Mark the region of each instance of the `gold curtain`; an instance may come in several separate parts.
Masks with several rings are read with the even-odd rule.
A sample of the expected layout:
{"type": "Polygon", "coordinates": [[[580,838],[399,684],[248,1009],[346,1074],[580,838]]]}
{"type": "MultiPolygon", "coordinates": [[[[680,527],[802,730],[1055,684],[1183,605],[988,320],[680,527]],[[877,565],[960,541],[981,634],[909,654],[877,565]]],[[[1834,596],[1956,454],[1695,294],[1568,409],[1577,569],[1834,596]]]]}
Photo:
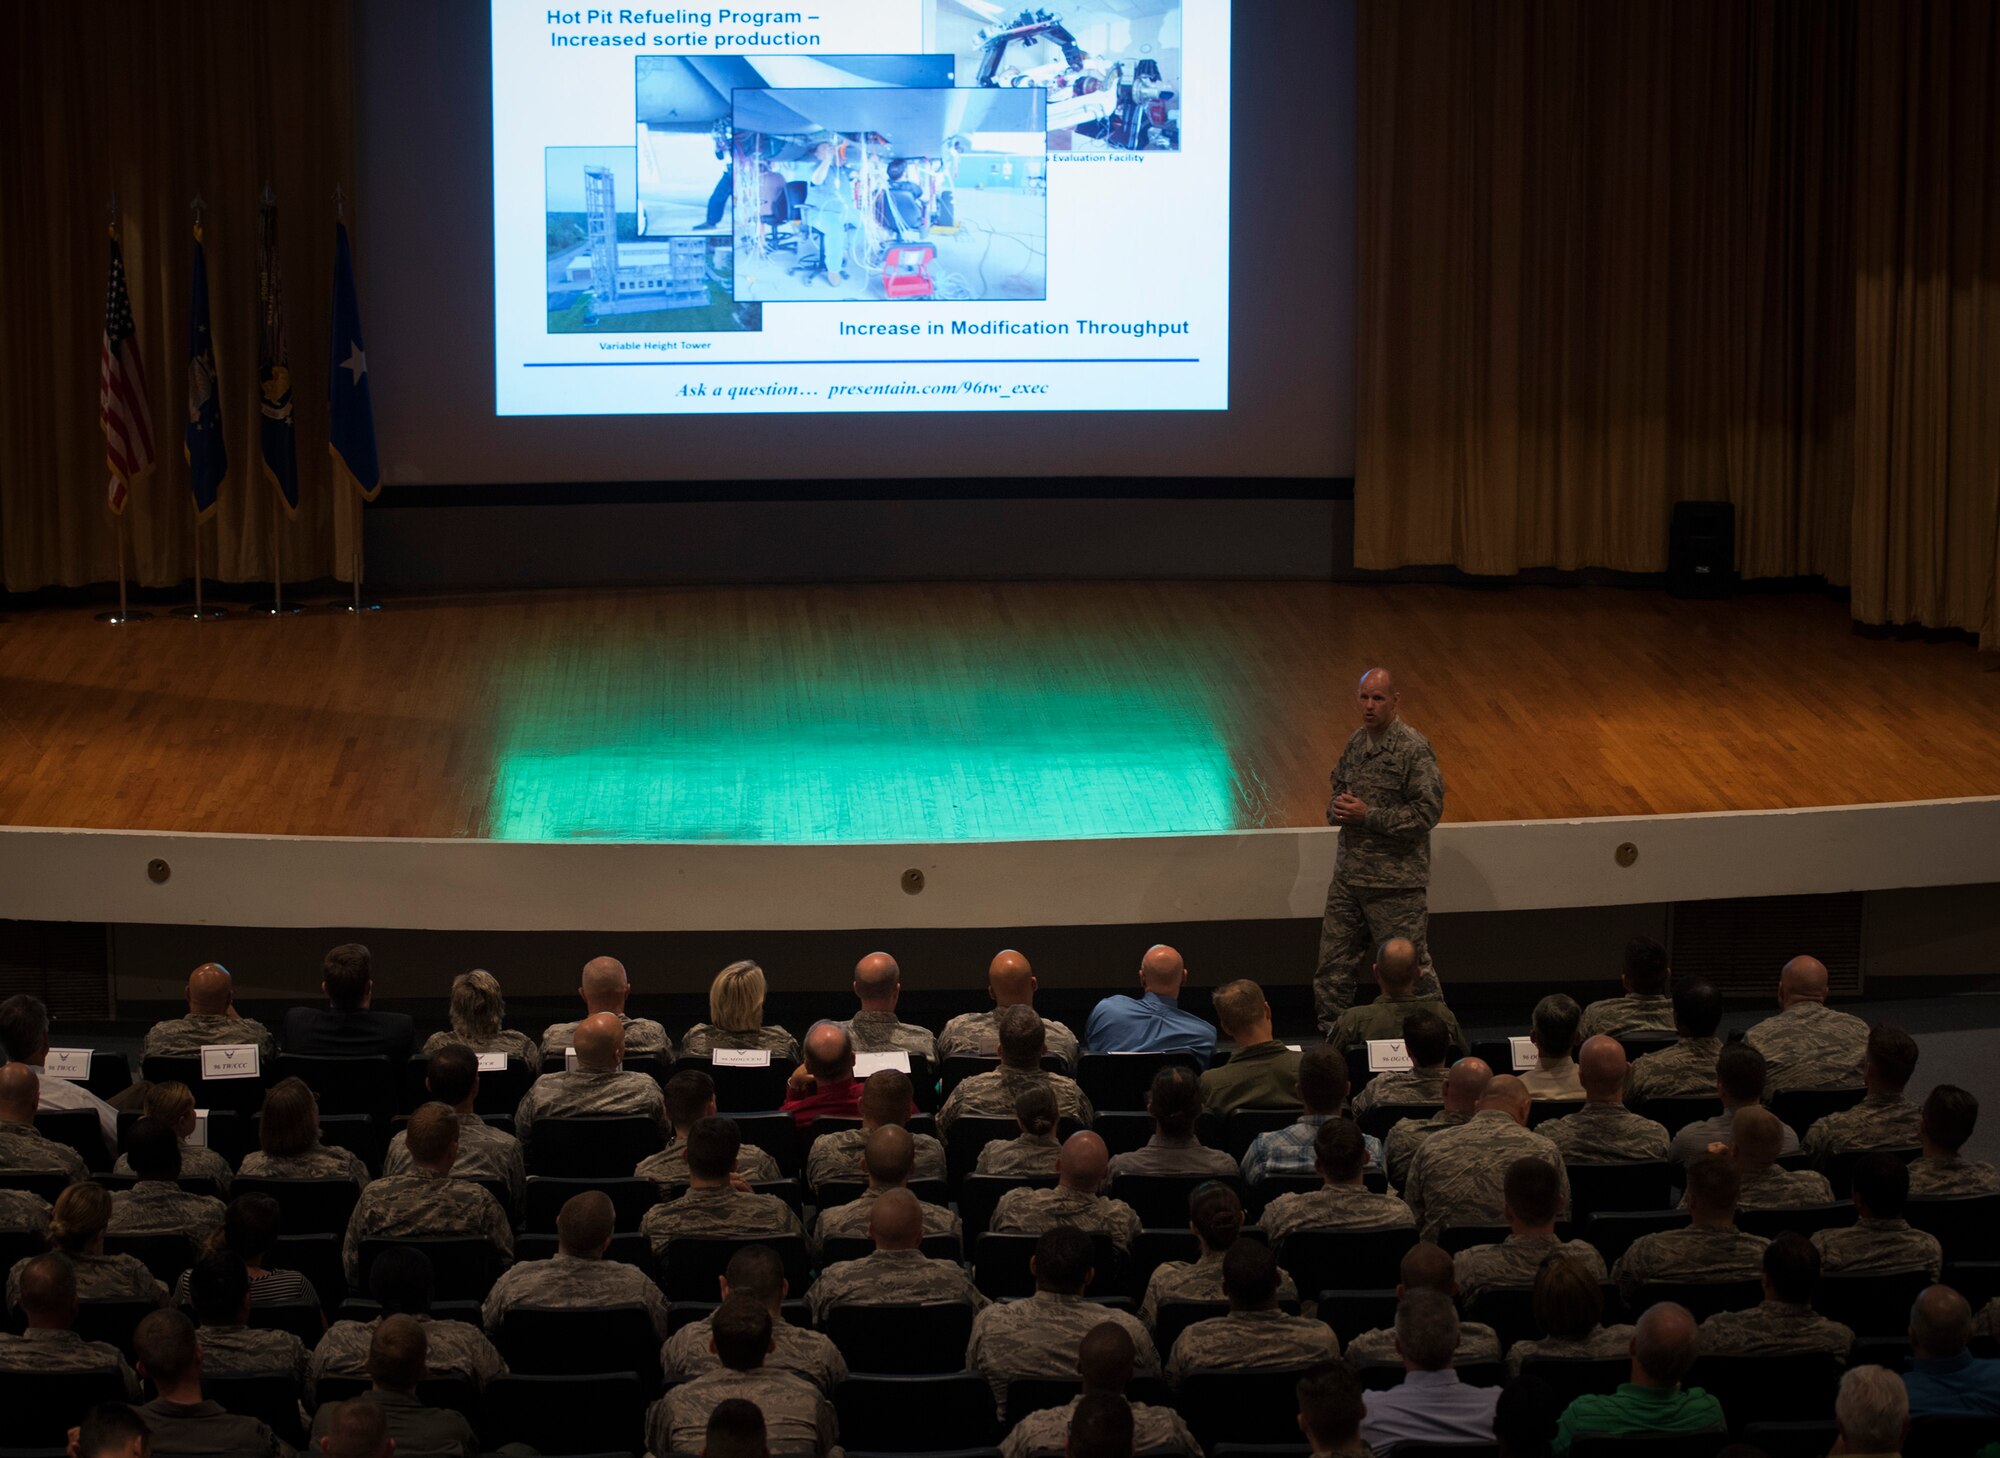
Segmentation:
{"type": "Polygon", "coordinates": [[[193,573],[192,513],[183,451],[193,198],[203,198],[211,316],[230,469],[216,513],[202,529],[203,572],[211,578],[252,582],[270,578],[273,514],[278,515],[286,580],[345,575],[353,505],[335,497],[327,458],[326,383],[336,182],[353,195],[350,15],[347,0],[132,3],[126,0],[63,0],[62,4],[9,6],[4,24],[15,73],[0,175],[0,341],[8,387],[0,393],[0,562],[8,590],[109,581],[117,568],[96,394],[108,255],[106,205],[115,193],[134,315],[148,381],[157,463],[127,505],[135,581],[158,586],[187,581],[193,573]],[[296,520],[285,520],[260,469],[258,367],[261,320],[258,285],[259,199],[268,183],[278,203],[302,503],[296,520]]]}

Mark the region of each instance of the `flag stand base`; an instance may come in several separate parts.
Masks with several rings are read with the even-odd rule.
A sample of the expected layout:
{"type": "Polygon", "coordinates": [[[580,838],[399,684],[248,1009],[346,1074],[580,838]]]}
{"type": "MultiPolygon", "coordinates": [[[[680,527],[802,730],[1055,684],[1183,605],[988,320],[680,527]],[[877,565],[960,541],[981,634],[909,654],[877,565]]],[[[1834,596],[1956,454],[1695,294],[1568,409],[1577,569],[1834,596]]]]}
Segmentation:
{"type": "Polygon", "coordinates": [[[265,602],[252,605],[247,609],[248,615],[269,617],[301,615],[305,610],[301,605],[291,602],[265,602]]]}
{"type": "Polygon", "coordinates": [[[190,620],[209,620],[220,619],[228,616],[228,609],[211,605],[197,605],[191,604],[172,609],[169,615],[190,620]]]}
{"type": "Polygon", "coordinates": [[[106,611],[94,615],[94,621],[114,625],[141,622],[151,620],[152,614],[144,610],[131,609],[106,611]]]}
{"type": "Polygon", "coordinates": [[[382,611],[381,604],[370,601],[351,601],[340,604],[337,610],[343,613],[351,615],[366,615],[382,611]]]}

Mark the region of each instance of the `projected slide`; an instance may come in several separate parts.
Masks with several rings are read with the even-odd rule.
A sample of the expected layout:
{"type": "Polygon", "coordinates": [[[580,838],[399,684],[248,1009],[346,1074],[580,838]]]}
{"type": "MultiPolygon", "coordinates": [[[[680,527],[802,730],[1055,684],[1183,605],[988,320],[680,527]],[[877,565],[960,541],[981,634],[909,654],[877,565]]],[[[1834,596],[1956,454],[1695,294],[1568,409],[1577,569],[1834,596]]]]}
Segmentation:
{"type": "Polygon", "coordinates": [[[579,8],[493,0],[496,406],[500,415],[691,414],[857,411],[1213,410],[1227,408],[1229,238],[1229,0],[1084,0],[1022,7],[1017,0],[825,0],[808,11],[711,7],[579,8]]]}

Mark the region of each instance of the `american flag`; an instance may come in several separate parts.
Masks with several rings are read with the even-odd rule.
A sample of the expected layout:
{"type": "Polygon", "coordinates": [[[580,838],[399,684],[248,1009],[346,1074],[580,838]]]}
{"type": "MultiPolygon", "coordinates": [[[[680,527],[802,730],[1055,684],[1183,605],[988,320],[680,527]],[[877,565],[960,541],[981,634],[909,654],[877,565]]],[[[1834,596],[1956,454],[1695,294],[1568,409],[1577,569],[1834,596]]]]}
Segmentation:
{"type": "Polygon", "coordinates": [[[115,513],[123,513],[129,494],[129,484],[153,464],[154,451],[146,382],[135,330],[119,243],[112,239],[105,319],[100,362],[100,410],[109,474],[108,506],[115,513]]]}

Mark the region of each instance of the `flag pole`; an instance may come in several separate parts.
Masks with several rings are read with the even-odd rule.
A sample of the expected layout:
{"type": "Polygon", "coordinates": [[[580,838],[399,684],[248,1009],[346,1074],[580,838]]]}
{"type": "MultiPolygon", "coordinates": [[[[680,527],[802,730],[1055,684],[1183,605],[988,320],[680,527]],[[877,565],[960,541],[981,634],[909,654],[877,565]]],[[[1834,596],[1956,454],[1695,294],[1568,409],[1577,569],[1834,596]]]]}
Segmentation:
{"type": "MultiPolygon", "coordinates": [[[[123,510],[113,512],[118,578],[118,605],[115,611],[95,614],[95,621],[117,625],[149,620],[153,615],[145,610],[134,611],[129,607],[126,568],[127,546],[127,523],[123,510]]],[[[114,189],[107,203],[107,232],[115,246],[119,231],[117,194],[114,189]]],[[[130,483],[126,482],[127,505],[130,499],[130,483]]]]}
{"type": "MultiPolygon", "coordinates": [[[[349,614],[357,616],[380,611],[380,603],[364,602],[362,589],[364,572],[363,527],[365,504],[358,487],[352,500],[353,520],[351,551],[352,602],[344,608],[349,614]]],[[[344,224],[345,193],[343,184],[336,182],[334,192],[337,224],[344,224]]]]}
{"type": "MultiPolygon", "coordinates": [[[[191,525],[194,565],[194,601],[191,607],[180,607],[173,610],[173,615],[195,621],[218,619],[227,615],[226,608],[205,608],[203,598],[203,567],[200,532],[201,518],[199,509],[190,498],[191,525]]],[[[198,193],[191,203],[194,220],[196,247],[200,247],[202,215],[206,204],[198,193]]]]}

